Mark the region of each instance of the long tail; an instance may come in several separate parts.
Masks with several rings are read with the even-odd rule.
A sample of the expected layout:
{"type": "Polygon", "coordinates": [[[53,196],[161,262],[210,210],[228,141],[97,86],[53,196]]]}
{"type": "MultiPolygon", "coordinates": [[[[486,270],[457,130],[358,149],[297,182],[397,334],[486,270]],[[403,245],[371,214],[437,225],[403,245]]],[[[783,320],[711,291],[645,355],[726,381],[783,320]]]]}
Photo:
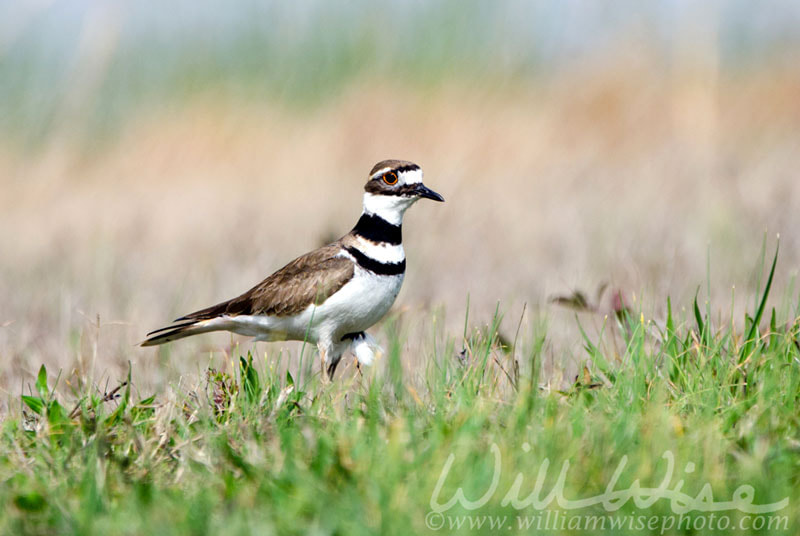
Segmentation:
{"type": "Polygon", "coordinates": [[[198,334],[222,330],[226,328],[216,319],[197,320],[193,319],[186,319],[182,320],[178,320],[167,326],[151,332],[147,334],[147,338],[139,345],[144,347],[160,345],[169,342],[198,334]]]}
{"type": "Polygon", "coordinates": [[[231,314],[235,315],[248,312],[242,308],[235,299],[234,299],[188,314],[177,319],[167,326],[148,333],[146,338],[139,346],[155,346],[194,335],[215,331],[222,331],[230,328],[230,322],[226,322],[226,317],[231,314]]]}

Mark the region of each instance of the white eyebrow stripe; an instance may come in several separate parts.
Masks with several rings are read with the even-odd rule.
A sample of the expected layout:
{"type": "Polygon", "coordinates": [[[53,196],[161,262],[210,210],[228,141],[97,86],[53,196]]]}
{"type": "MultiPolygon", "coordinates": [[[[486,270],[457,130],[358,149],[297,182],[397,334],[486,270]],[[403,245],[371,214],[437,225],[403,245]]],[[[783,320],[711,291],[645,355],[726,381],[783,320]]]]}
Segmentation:
{"type": "Polygon", "coordinates": [[[371,175],[372,179],[376,178],[382,175],[393,168],[389,167],[384,167],[386,168],[382,168],[371,175]]]}

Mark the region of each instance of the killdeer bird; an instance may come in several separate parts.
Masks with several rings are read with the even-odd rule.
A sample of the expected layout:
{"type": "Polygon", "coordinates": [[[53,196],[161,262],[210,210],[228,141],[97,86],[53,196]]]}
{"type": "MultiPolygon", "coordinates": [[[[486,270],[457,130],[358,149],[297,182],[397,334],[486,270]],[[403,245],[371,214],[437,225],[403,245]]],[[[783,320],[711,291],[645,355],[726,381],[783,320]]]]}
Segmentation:
{"type": "Polygon", "coordinates": [[[322,362],[322,374],[332,377],[344,352],[350,349],[360,364],[370,365],[374,356],[374,342],[364,331],[383,317],[394,302],[403,282],[406,264],[401,233],[403,215],[408,208],[421,198],[444,202],[444,197],[424,186],[422,170],[414,163],[397,160],[385,160],[375,165],[364,188],[363,211],[354,228],[339,240],[297,258],[245,293],[232,299],[178,318],[172,324],[149,333],[142,346],[154,346],[197,334],[216,331],[227,331],[254,337],[256,341],[305,340],[317,344],[322,362]]]}

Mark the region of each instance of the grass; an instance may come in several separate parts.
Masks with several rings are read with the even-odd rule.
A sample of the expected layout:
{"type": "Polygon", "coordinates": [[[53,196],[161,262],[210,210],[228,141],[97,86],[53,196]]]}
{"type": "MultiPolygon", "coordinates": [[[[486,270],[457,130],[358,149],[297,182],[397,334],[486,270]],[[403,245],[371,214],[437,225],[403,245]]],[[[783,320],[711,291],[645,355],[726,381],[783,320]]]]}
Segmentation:
{"type": "Polygon", "coordinates": [[[507,342],[497,334],[505,321],[497,311],[490,326],[453,336],[436,331],[424,347],[424,368],[410,375],[398,362],[406,339],[391,321],[386,326],[386,362],[358,377],[348,368],[333,385],[321,385],[318,374],[289,373],[281,357],[247,355],[210,367],[198,385],[175,384],[164,392],[142,396],[135,390],[136,370],[112,389],[92,389],[83,377],[61,380],[43,367],[16,412],[3,422],[0,451],[0,532],[7,534],[403,534],[431,532],[441,522],[441,533],[534,532],[537,518],[554,520],[554,533],[567,533],[587,516],[596,518],[586,534],[609,533],[613,520],[626,523],[613,532],[682,534],[711,532],[725,520],[738,533],[792,533],[800,524],[797,490],[800,485],[800,311],[796,306],[785,317],[766,306],[775,263],[750,315],[739,328],[733,318],[718,323],[695,302],[684,319],[674,316],[670,302],[664,325],[645,319],[641,312],[623,308],[596,333],[583,332],[587,364],[568,391],[541,388],[539,371],[547,334],[542,325],[507,342]],[[609,489],[663,488],[720,504],[752,485],[752,496],[743,507],[789,501],[773,514],[748,513],[733,509],[709,513],[695,509],[684,499],[655,498],[646,508],[624,494],[609,502],[578,509],[562,508],[545,497],[556,488],[564,461],[569,463],[559,494],[569,500],[601,495],[609,489]],[[470,511],[461,503],[442,509],[459,489],[471,501],[487,495],[485,503],[470,511]],[[541,503],[518,508],[503,498],[508,494],[521,500],[536,489],[540,474],[544,484],[533,496],[541,503]],[[673,476],[666,470],[670,455],[674,461],[673,476]],[[496,475],[497,492],[489,493],[496,475]]]}

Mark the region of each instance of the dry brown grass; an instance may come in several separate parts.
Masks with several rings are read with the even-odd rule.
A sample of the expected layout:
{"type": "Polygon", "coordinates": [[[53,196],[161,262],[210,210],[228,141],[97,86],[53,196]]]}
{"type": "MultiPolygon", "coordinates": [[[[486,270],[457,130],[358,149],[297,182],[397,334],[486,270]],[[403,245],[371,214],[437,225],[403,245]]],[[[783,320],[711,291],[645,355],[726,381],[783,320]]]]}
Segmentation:
{"type": "Polygon", "coordinates": [[[365,82],[327,106],[303,114],[271,105],[223,106],[211,96],[188,103],[183,109],[142,117],[125,128],[122,137],[95,152],[75,149],[66,130],[37,155],[19,156],[0,143],[0,252],[0,371],[0,389],[6,404],[43,362],[51,369],[81,370],[100,378],[118,375],[129,359],[134,362],[139,387],[150,391],[187,373],[199,375],[209,360],[204,350],[223,348],[229,337],[219,334],[175,344],[167,354],[132,346],[149,330],[178,315],[241,292],[294,256],[348,230],[359,213],[361,188],[370,166],[382,158],[406,158],[422,164],[428,184],[446,197],[446,205],[420,203],[407,215],[405,233],[409,270],[396,307],[419,344],[407,350],[409,369],[421,360],[422,334],[430,332],[428,309],[444,305],[448,330],[459,334],[468,294],[474,325],[488,322],[498,299],[507,315],[506,331],[513,332],[522,307],[549,318],[552,363],[581,357],[572,313],[547,305],[551,296],[608,282],[632,300],[644,297],[646,314],[659,318],[667,294],[682,305],[706,279],[706,261],[710,254],[712,295],[727,304],[734,284],[741,299],[754,288],[754,272],[763,236],[781,233],[782,252],[776,289],[784,292],[800,261],[800,188],[797,173],[800,162],[800,72],[795,67],[765,66],[760,72],[726,78],[714,73],[668,73],[634,60],[612,68],[583,70],[546,83],[491,89],[448,87],[427,92],[389,88],[365,82]]]}

